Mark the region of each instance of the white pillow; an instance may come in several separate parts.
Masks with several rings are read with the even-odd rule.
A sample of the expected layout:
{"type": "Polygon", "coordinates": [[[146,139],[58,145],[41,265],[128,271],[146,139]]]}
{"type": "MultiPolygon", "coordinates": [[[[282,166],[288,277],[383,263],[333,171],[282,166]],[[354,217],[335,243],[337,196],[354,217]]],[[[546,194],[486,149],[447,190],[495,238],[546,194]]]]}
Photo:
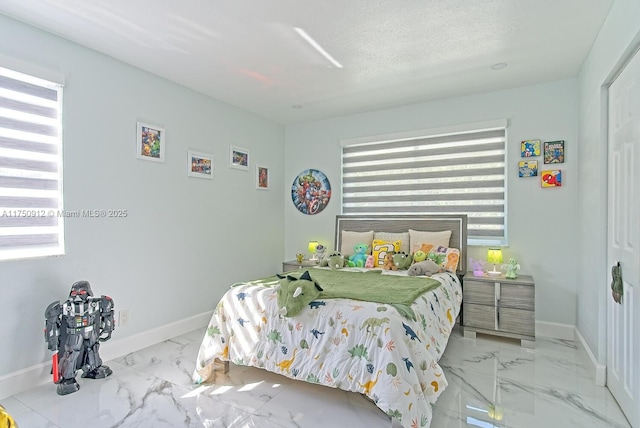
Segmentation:
{"type": "Polygon", "coordinates": [[[368,247],[368,253],[371,254],[371,247],[373,239],[374,232],[373,230],[365,232],[345,231],[344,229],[341,233],[341,245],[338,251],[344,256],[349,256],[354,254],[354,249],[355,245],[362,244],[366,244],[368,247]]]}
{"type": "Polygon", "coordinates": [[[409,229],[410,241],[410,248],[412,251],[414,247],[423,243],[428,243],[433,244],[437,246],[449,247],[449,243],[451,235],[451,230],[447,230],[438,232],[420,231],[409,229]]]}
{"type": "Polygon", "coordinates": [[[409,254],[410,252],[410,241],[409,232],[394,233],[388,232],[374,232],[373,240],[381,240],[391,242],[401,241],[400,251],[409,254]]]}

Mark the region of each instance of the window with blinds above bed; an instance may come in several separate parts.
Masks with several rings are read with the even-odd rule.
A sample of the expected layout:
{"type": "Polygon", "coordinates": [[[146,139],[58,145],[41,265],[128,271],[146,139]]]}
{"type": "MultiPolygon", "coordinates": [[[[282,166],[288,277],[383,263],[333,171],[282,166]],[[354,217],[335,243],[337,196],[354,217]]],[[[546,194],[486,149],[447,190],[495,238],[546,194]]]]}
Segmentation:
{"type": "Polygon", "coordinates": [[[355,214],[468,214],[468,236],[470,245],[506,244],[507,239],[506,216],[506,119],[468,125],[398,134],[342,140],[342,213],[346,215],[355,214]]]}

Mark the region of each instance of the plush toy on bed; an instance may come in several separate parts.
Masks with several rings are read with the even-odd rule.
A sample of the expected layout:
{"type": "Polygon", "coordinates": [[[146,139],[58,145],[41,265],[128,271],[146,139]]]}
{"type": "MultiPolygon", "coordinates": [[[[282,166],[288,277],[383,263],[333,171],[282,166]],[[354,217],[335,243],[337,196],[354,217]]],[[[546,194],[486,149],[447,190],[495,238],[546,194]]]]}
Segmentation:
{"type": "Polygon", "coordinates": [[[373,255],[368,255],[365,264],[365,268],[374,268],[374,259],[373,255]]]}
{"type": "Polygon", "coordinates": [[[307,305],[312,301],[317,299],[323,289],[312,279],[308,271],[306,271],[298,278],[292,275],[277,275],[280,280],[276,288],[277,302],[280,314],[287,317],[291,317],[296,315],[307,305]]]}
{"type": "Polygon", "coordinates": [[[425,251],[417,250],[419,251],[415,251],[413,255],[413,264],[421,262],[427,259],[427,253],[423,252],[425,251]]]}
{"type": "Polygon", "coordinates": [[[433,260],[427,259],[428,260],[421,261],[417,263],[412,264],[408,270],[407,275],[410,276],[414,276],[423,275],[430,276],[435,273],[441,272],[441,267],[436,264],[433,260]]]}
{"type": "Polygon", "coordinates": [[[321,267],[329,267],[333,269],[340,269],[344,267],[345,263],[344,258],[340,252],[334,251],[325,256],[321,261],[320,264],[321,267]]]}
{"type": "Polygon", "coordinates": [[[413,257],[409,254],[404,253],[406,252],[398,252],[393,254],[393,260],[396,266],[399,270],[406,270],[410,267],[413,260],[413,257]]]}
{"type": "Polygon", "coordinates": [[[368,250],[368,245],[364,244],[358,244],[354,246],[354,254],[348,258],[348,263],[349,267],[364,267],[366,262],[368,250]]]}
{"type": "Polygon", "coordinates": [[[391,270],[395,271],[398,269],[394,263],[393,254],[392,252],[388,252],[384,255],[384,259],[383,269],[386,270],[391,270]]]}

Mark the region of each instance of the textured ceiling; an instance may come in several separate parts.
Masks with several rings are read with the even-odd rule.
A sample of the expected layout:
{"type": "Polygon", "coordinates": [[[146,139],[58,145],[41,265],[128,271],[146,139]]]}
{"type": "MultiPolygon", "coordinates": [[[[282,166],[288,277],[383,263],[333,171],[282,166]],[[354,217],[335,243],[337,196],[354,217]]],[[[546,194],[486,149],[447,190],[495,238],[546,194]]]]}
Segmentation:
{"type": "Polygon", "coordinates": [[[576,76],[614,0],[348,0],[217,0],[1,0],[0,12],[106,54],[215,98],[283,124],[290,124],[468,94],[515,87],[576,76]],[[301,28],[343,67],[334,66],[300,36],[294,28],[301,28]],[[497,63],[507,63],[507,67],[497,71],[490,67],[497,63]]]}

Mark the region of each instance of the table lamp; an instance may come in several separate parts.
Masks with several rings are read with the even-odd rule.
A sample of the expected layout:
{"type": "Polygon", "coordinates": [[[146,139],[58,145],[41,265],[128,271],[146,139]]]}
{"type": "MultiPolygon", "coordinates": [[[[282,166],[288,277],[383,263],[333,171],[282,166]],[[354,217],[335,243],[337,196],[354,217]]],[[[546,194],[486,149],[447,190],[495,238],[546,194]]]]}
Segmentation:
{"type": "Polygon", "coordinates": [[[310,241],[308,246],[308,250],[312,255],[312,256],[309,260],[313,262],[317,262],[318,260],[318,258],[316,256],[316,251],[318,244],[318,242],[316,241],[310,241]]]}
{"type": "Polygon", "coordinates": [[[487,261],[493,265],[493,270],[487,272],[488,275],[493,276],[498,276],[502,275],[502,272],[496,269],[496,265],[502,264],[503,260],[502,250],[499,248],[489,248],[487,256],[487,261]]]}

